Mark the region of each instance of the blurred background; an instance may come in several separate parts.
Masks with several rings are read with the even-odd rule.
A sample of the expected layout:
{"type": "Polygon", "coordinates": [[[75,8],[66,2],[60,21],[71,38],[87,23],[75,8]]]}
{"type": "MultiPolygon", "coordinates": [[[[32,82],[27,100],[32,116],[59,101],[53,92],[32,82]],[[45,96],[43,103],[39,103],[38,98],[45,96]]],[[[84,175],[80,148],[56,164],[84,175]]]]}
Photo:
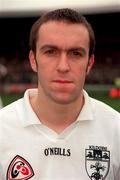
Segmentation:
{"type": "Polygon", "coordinates": [[[37,87],[37,79],[36,74],[32,71],[30,67],[28,58],[29,48],[29,35],[30,29],[35,20],[36,20],[40,17],[42,13],[49,10],[66,7],[73,8],[82,13],[87,19],[91,24],[94,30],[96,37],[95,64],[93,69],[90,74],[87,78],[85,88],[91,96],[103,101],[111,106],[115,109],[120,112],[120,24],[119,26],[120,18],[120,0],[105,0],[107,1],[99,0],[95,1],[95,0],[88,1],[88,0],[81,1],[83,0],[63,0],[59,1],[53,0],[12,0],[0,0],[0,94],[1,98],[0,102],[4,106],[10,103],[23,96],[25,89],[37,87]]]}

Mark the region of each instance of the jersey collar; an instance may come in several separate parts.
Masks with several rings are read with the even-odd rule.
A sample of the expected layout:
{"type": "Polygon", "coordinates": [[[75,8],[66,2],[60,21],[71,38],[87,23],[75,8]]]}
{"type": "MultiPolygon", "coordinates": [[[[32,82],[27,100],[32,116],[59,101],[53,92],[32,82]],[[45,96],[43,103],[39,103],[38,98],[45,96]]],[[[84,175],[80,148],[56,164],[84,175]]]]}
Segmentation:
{"type": "Polygon", "coordinates": [[[93,110],[93,106],[91,101],[92,101],[88,94],[85,90],[83,90],[84,100],[84,104],[82,109],[77,119],[77,121],[83,121],[94,120],[95,118],[94,117],[93,110]]]}
{"type": "MultiPolygon", "coordinates": [[[[24,118],[23,122],[24,126],[25,127],[33,125],[41,125],[41,123],[37,116],[33,110],[30,103],[29,98],[31,96],[32,96],[37,93],[37,89],[27,89],[25,93],[23,99],[23,107],[25,107],[23,111],[24,111],[24,118]]],[[[84,104],[82,109],[76,121],[76,122],[79,121],[94,120],[93,108],[92,107],[91,99],[88,95],[86,91],[85,90],[83,91],[84,97],[84,104]]]]}

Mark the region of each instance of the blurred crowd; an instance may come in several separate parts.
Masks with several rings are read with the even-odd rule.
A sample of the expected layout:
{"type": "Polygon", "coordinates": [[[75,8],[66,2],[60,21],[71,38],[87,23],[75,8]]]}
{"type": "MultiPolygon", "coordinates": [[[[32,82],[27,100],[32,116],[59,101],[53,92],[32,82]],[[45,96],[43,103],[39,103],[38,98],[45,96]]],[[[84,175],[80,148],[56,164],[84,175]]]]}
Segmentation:
{"type": "Polygon", "coordinates": [[[95,65],[90,73],[90,74],[87,78],[86,83],[91,84],[98,84],[113,85],[116,79],[116,78],[120,78],[120,63],[118,64],[111,64],[103,62],[99,63],[95,62],[95,65]]]}
{"type": "Polygon", "coordinates": [[[36,83],[36,76],[34,72],[32,71],[28,60],[24,60],[20,61],[19,59],[15,58],[11,60],[8,60],[2,57],[1,59],[0,57],[0,84],[11,84],[24,83],[22,84],[27,83],[36,83]]]}

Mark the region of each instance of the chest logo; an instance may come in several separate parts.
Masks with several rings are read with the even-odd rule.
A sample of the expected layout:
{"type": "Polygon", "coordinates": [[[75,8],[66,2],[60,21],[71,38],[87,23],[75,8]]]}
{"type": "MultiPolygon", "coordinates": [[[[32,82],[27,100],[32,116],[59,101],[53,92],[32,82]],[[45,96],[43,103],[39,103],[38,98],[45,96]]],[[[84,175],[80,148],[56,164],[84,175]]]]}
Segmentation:
{"type": "Polygon", "coordinates": [[[107,150],[107,147],[99,146],[89,146],[89,149],[86,149],[85,152],[85,164],[86,170],[88,175],[91,180],[104,180],[108,174],[110,165],[110,151],[107,150]]]}
{"type": "Polygon", "coordinates": [[[34,177],[34,173],[32,168],[28,162],[23,158],[21,156],[17,155],[18,156],[15,156],[13,160],[11,162],[8,168],[7,175],[7,180],[27,180],[31,178],[33,175],[34,177]]]}

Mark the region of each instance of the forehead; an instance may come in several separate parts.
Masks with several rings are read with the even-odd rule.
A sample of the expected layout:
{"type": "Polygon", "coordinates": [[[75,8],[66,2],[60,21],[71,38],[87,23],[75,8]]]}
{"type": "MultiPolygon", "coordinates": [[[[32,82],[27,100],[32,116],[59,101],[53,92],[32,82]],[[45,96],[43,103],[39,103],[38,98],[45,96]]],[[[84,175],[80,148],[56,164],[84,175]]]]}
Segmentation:
{"type": "Polygon", "coordinates": [[[41,26],[38,33],[38,43],[42,44],[43,43],[57,43],[63,45],[71,45],[71,43],[74,47],[74,45],[78,45],[80,44],[84,46],[89,46],[89,34],[87,28],[82,24],[75,24],[64,22],[50,21],[41,25],[41,26]]]}

